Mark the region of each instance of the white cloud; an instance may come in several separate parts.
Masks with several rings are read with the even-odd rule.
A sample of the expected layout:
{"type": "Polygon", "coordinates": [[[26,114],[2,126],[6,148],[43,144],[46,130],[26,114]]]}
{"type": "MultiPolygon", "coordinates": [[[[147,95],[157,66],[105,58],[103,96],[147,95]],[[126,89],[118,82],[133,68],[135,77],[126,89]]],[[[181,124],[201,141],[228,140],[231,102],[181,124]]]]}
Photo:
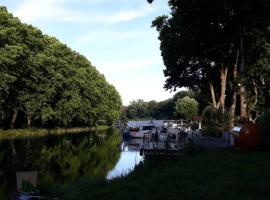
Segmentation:
{"type": "Polygon", "coordinates": [[[25,0],[16,11],[15,14],[17,16],[23,21],[26,22],[30,22],[41,19],[55,18],[60,19],[68,17],[68,13],[66,11],[59,3],[64,1],[52,0],[45,0],[47,1],[41,0],[25,0]]]}
{"type": "MultiPolygon", "coordinates": [[[[67,3],[73,1],[63,0],[23,0],[20,6],[15,12],[15,16],[18,16],[23,22],[31,23],[35,22],[39,20],[58,21],[64,21],[80,23],[117,23],[129,21],[145,16],[155,11],[155,7],[142,6],[138,3],[139,8],[133,9],[129,9],[114,11],[102,12],[94,10],[95,6],[93,5],[88,8],[90,9],[85,11],[67,8],[67,3]]],[[[87,2],[81,2],[82,4],[87,2]]]]}
{"type": "Polygon", "coordinates": [[[131,10],[129,11],[125,11],[114,14],[115,15],[111,18],[111,22],[116,23],[128,21],[132,21],[131,20],[145,16],[146,14],[148,14],[143,11],[135,10],[131,10]]]}
{"type": "Polygon", "coordinates": [[[111,18],[111,22],[116,23],[122,22],[129,21],[146,16],[158,10],[160,8],[156,6],[155,7],[143,4],[144,5],[140,8],[132,10],[122,11],[114,14],[111,18]]]}

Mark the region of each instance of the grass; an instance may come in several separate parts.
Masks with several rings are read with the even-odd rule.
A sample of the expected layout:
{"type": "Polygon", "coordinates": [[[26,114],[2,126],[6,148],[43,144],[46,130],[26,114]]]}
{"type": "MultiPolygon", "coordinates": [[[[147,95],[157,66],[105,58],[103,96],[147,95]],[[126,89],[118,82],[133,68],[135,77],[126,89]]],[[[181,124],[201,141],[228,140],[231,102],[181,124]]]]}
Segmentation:
{"type": "Polygon", "coordinates": [[[117,200],[121,199],[128,200],[144,199],[151,200],[177,199],[214,200],[220,199],[223,200],[235,200],[270,199],[270,152],[255,151],[253,152],[243,152],[235,150],[216,150],[197,153],[192,156],[186,155],[177,157],[165,158],[159,157],[146,159],[145,163],[137,167],[134,172],[125,177],[120,177],[111,181],[107,181],[103,179],[85,179],[77,182],[63,191],[64,199],[84,200],[85,199],[106,199],[117,200]]]}
{"type": "Polygon", "coordinates": [[[81,128],[83,127],[71,128],[64,128],[44,129],[37,128],[25,129],[16,129],[4,130],[0,130],[0,140],[10,139],[14,139],[34,137],[42,137],[48,135],[62,135],[68,133],[75,133],[73,134],[79,133],[93,131],[97,130],[98,131],[108,130],[109,126],[98,126],[97,128],[93,127],[87,127],[81,128]]]}

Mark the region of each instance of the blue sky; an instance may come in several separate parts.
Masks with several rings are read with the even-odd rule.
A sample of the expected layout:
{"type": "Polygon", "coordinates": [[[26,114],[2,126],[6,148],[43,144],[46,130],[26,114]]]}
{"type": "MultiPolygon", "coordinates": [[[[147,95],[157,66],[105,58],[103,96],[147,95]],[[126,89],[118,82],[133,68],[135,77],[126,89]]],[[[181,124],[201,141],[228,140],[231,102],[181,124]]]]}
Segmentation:
{"type": "Polygon", "coordinates": [[[149,5],[146,0],[0,0],[0,4],[6,6],[9,11],[26,23],[31,24],[37,27],[47,34],[56,37],[61,41],[73,49],[86,56],[97,69],[103,74],[110,83],[114,85],[121,95],[124,105],[127,105],[131,100],[142,99],[146,101],[155,100],[160,101],[172,97],[173,93],[164,90],[163,87],[165,80],[163,73],[164,65],[160,55],[158,35],[155,29],[151,27],[151,22],[155,17],[169,12],[166,0],[156,0],[153,4],[149,5]]]}

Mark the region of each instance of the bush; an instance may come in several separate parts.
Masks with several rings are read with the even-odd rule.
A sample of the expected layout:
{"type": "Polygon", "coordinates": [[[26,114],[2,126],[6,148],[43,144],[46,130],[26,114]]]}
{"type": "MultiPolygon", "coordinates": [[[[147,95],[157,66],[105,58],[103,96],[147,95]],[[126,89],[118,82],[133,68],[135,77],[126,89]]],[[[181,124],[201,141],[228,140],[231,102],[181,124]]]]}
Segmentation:
{"type": "Polygon", "coordinates": [[[262,138],[263,139],[265,140],[266,138],[266,140],[270,139],[270,111],[268,108],[268,110],[264,112],[262,116],[260,117],[259,122],[262,138]]]}
{"type": "Polygon", "coordinates": [[[217,119],[215,110],[210,106],[208,106],[203,110],[202,117],[202,125],[205,126],[217,126],[218,124],[216,119],[217,119]]]}
{"type": "Polygon", "coordinates": [[[215,109],[210,106],[209,106],[205,108],[202,115],[202,134],[206,136],[221,137],[222,137],[222,133],[225,131],[229,131],[231,130],[231,126],[230,121],[231,123],[231,117],[230,113],[226,111],[224,112],[223,112],[220,110],[215,109]]]}
{"type": "Polygon", "coordinates": [[[201,130],[201,132],[203,136],[212,137],[222,137],[223,133],[223,131],[218,127],[214,126],[214,127],[209,126],[204,128],[201,130]]]}

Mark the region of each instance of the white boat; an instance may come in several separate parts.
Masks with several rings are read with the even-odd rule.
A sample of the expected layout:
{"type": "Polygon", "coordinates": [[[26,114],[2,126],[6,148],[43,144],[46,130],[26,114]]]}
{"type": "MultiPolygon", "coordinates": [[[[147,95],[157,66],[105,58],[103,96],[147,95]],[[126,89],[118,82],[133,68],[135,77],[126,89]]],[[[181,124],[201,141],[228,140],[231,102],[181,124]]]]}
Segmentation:
{"type": "Polygon", "coordinates": [[[177,154],[181,153],[182,150],[184,146],[184,143],[179,144],[179,143],[174,142],[170,142],[166,141],[168,142],[152,142],[144,143],[141,148],[140,153],[140,155],[146,154],[144,155],[157,154],[177,154]]]}
{"type": "Polygon", "coordinates": [[[140,138],[131,138],[131,139],[127,141],[123,141],[122,145],[121,146],[122,151],[135,152],[139,152],[144,142],[144,139],[140,138]]]}
{"type": "Polygon", "coordinates": [[[146,125],[148,126],[141,126],[136,130],[132,130],[131,128],[130,132],[130,136],[134,138],[146,138],[144,137],[148,138],[151,137],[152,133],[153,133],[153,129],[156,127],[152,126],[146,125]]]}

